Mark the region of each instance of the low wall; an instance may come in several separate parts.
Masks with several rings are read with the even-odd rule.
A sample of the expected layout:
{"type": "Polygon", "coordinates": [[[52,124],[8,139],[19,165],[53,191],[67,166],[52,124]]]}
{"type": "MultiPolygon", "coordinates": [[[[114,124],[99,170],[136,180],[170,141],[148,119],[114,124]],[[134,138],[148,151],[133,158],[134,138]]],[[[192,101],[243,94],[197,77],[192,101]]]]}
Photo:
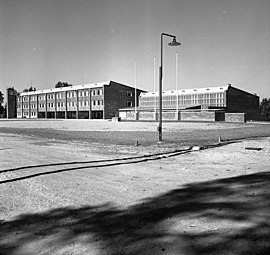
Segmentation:
{"type": "MultiPolygon", "coordinates": [[[[159,112],[139,112],[139,120],[158,120],[159,118],[159,112]]],[[[162,119],[165,120],[176,120],[176,113],[175,111],[173,112],[163,112],[162,115],[162,119]]]]}
{"type": "Polygon", "coordinates": [[[246,121],[246,114],[244,113],[225,113],[225,122],[238,122],[245,123],[246,121]]]}
{"type": "Polygon", "coordinates": [[[139,112],[139,114],[138,119],[141,120],[155,120],[155,113],[153,112],[139,112]]]}
{"type": "Polygon", "coordinates": [[[175,111],[173,112],[163,112],[162,115],[163,120],[177,120],[176,117],[176,112],[175,111]]]}
{"type": "MultiPolygon", "coordinates": [[[[224,121],[225,119],[225,113],[222,111],[183,111],[178,113],[178,117],[176,111],[171,111],[173,112],[163,112],[162,115],[162,119],[165,121],[214,121],[224,121]]],[[[158,121],[159,119],[159,112],[143,111],[139,111],[141,112],[138,112],[137,120],[154,121],[158,121]]],[[[134,112],[130,111],[129,113],[128,111],[124,113],[123,112],[121,113],[120,114],[121,119],[126,120],[135,120],[135,117],[134,112]]]]}
{"type": "Polygon", "coordinates": [[[181,112],[180,119],[180,120],[185,121],[214,121],[216,120],[215,116],[215,112],[204,111],[196,112],[186,111],[188,112],[181,112]]]}
{"type": "Polygon", "coordinates": [[[133,112],[127,112],[126,115],[126,119],[129,120],[134,120],[135,116],[135,113],[133,112]]]}

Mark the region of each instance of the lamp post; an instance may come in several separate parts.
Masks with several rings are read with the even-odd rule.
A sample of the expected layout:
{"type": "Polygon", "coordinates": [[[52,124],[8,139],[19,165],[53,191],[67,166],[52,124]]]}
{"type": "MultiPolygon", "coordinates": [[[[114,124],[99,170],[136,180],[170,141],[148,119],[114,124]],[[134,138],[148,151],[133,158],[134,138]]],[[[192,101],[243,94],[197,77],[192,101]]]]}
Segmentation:
{"type": "Polygon", "coordinates": [[[176,36],[170,34],[164,33],[162,33],[161,36],[161,55],[159,73],[159,127],[158,125],[159,138],[158,142],[161,142],[162,140],[162,87],[163,69],[163,37],[165,36],[174,38],[172,39],[174,40],[167,45],[171,46],[178,46],[182,44],[176,41],[176,36]]]}

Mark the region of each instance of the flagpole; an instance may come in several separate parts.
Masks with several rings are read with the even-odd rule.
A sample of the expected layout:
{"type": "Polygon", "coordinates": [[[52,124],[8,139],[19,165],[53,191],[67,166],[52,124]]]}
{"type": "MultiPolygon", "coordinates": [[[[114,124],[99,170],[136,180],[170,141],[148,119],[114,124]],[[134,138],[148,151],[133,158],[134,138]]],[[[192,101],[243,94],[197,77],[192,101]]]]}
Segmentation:
{"type": "Polygon", "coordinates": [[[136,121],[137,119],[137,70],[136,59],[134,62],[135,79],[134,81],[135,85],[135,113],[134,117],[136,121]]]}
{"type": "Polygon", "coordinates": [[[156,57],[154,57],[153,66],[153,76],[154,90],[154,112],[156,112],[156,97],[155,92],[156,94],[156,71],[155,73],[156,65],[156,57]]]}

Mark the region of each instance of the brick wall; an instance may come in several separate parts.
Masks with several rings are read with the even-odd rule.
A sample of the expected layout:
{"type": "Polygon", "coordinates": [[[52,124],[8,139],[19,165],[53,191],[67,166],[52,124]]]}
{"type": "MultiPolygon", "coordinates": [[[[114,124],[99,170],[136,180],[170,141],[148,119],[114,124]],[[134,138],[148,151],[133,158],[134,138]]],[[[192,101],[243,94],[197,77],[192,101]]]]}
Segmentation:
{"type": "Polygon", "coordinates": [[[216,111],[215,114],[215,121],[225,121],[225,112],[223,111],[216,111]]]}
{"type": "Polygon", "coordinates": [[[127,112],[126,117],[128,120],[134,120],[135,116],[134,112],[127,112]]]}
{"type": "Polygon", "coordinates": [[[236,88],[230,87],[227,92],[227,96],[226,94],[227,100],[226,105],[227,107],[226,112],[231,113],[246,113],[246,116],[247,120],[259,120],[260,116],[259,111],[259,97],[255,95],[249,93],[236,88]]]}
{"type": "MultiPolygon", "coordinates": [[[[135,107],[135,89],[131,87],[121,84],[115,82],[111,82],[109,86],[104,86],[104,110],[105,118],[119,117],[119,109],[128,107],[127,102],[131,102],[131,106],[135,107]]],[[[139,95],[142,91],[138,89],[137,90],[137,104],[139,101],[139,95]]]]}
{"type": "Polygon", "coordinates": [[[17,116],[17,92],[13,89],[15,88],[7,88],[7,118],[16,118],[17,116]]]}
{"type": "Polygon", "coordinates": [[[191,112],[181,112],[181,114],[180,119],[184,121],[215,121],[215,112],[202,111],[200,112],[193,112],[189,111],[191,112]]]}
{"type": "Polygon", "coordinates": [[[162,119],[165,120],[176,120],[176,112],[163,112],[162,115],[162,119]]]}
{"type": "Polygon", "coordinates": [[[246,122],[246,114],[244,113],[225,113],[225,122],[239,122],[243,123],[246,122]]]}
{"type": "Polygon", "coordinates": [[[154,112],[139,112],[139,120],[154,120],[154,116],[155,118],[154,113],[154,112]]]}

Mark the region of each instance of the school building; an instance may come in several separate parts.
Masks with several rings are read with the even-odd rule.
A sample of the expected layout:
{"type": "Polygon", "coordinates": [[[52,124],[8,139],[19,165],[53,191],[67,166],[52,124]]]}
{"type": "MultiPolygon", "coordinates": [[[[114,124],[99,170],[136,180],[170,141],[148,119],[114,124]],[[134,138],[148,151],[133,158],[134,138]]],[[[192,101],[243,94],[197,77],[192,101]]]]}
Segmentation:
{"type": "MultiPolygon", "coordinates": [[[[196,120],[203,121],[235,121],[258,120],[260,116],[259,111],[259,97],[255,94],[244,91],[229,84],[225,86],[201,88],[174,90],[166,91],[162,92],[162,116],[164,120],[179,120],[192,121],[196,120]]],[[[123,119],[154,120],[159,120],[159,92],[141,92],[139,100],[139,107],[136,109],[125,108],[120,110],[120,117],[123,119]]]]}
{"type": "Polygon", "coordinates": [[[135,106],[139,99],[140,93],[145,91],[122,84],[112,81],[103,82],[90,84],[84,84],[72,86],[25,92],[20,93],[17,97],[17,118],[39,118],[52,119],[56,118],[69,119],[108,119],[114,117],[118,117],[120,107],[121,108],[135,106]]]}

